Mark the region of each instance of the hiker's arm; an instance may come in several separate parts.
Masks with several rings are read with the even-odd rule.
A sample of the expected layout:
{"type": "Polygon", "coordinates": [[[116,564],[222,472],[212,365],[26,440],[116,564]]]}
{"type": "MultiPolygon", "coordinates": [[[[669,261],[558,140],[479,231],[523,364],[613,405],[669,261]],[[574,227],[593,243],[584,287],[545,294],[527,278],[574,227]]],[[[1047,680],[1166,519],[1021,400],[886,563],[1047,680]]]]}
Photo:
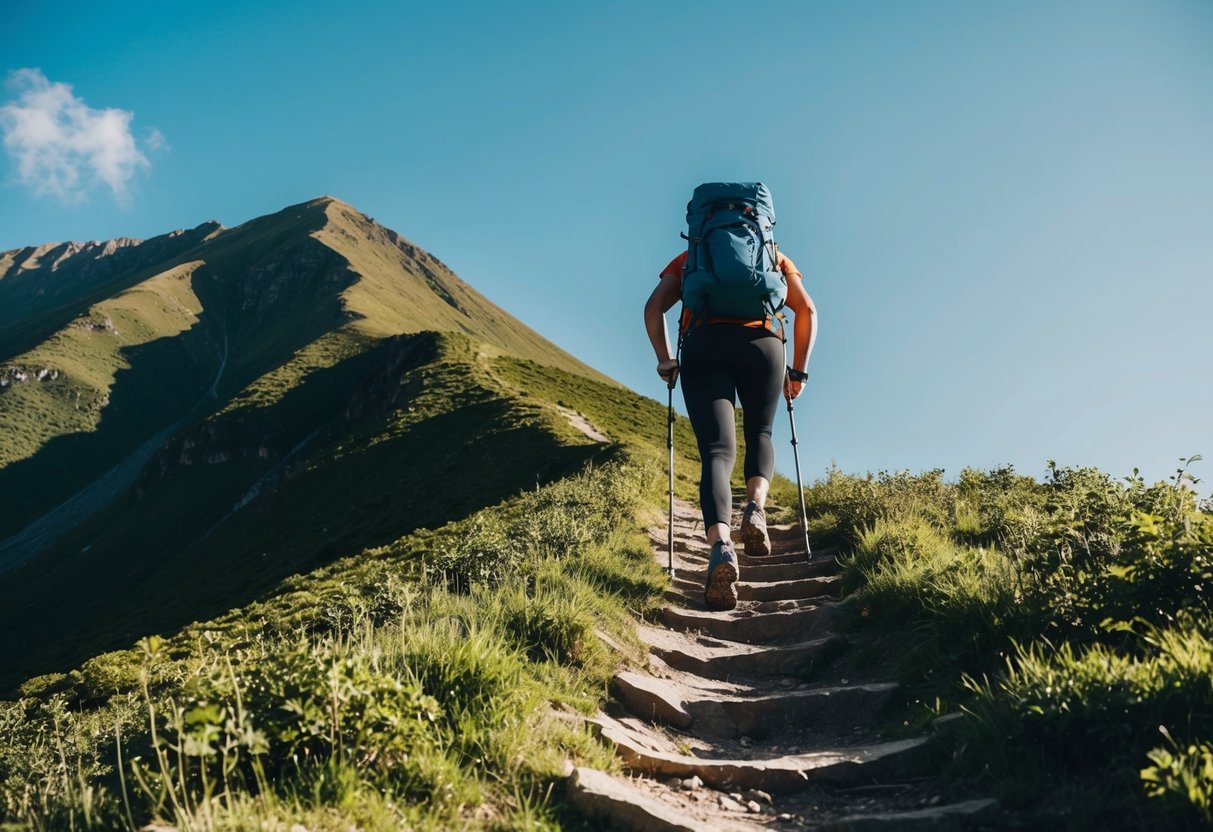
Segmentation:
{"type": "MultiPolygon", "coordinates": [[[[816,307],[804,287],[802,277],[797,273],[788,279],[788,294],[786,303],[795,315],[793,326],[793,352],[792,369],[807,371],[809,359],[818,330],[816,307]]],[[[790,398],[798,397],[804,383],[789,380],[785,386],[785,393],[790,398]]]]}
{"type": "Polygon", "coordinates": [[[666,275],[661,278],[645,305],[644,312],[645,328],[658,361],[658,374],[664,379],[669,380],[668,372],[678,366],[672,355],[664,313],[677,303],[681,295],[680,277],[675,275],[666,275]]]}

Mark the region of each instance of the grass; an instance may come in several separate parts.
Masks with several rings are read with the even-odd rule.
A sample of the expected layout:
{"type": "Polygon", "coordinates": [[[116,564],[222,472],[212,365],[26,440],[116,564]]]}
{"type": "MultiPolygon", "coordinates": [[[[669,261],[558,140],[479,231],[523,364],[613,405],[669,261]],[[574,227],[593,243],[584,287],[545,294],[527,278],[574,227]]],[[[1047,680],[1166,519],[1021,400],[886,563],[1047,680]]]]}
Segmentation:
{"type": "Polygon", "coordinates": [[[940,471],[855,477],[833,470],[806,492],[816,528],[843,545],[851,627],[873,629],[899,641],[897,672],[908,687],[907,701],[919,703],[904,718],[913,723],[959,707],[969,718],[951,729],[954,778],[997,795],[1034,823],[1095,830],[1126,823],[1144,828],[1200,828],[1208,822],[1213,785],[1205,754],[1213,735],[1213,617],[1207,588],[1213,575],[1213,516],[1197,502],[1185,464],[1170,482],[1148,485],[1135,476],[1118,482],[1093,469],[1051,467],[1049,479],[1039,483],[1007,469],[963,472],[957,483],[944,482],[940,471]]]}
{"type": "Polygon", "coordinates": [[[423,334],[398,338],[332,368],[319,370],[263,407],[248,404],[223,412],[169,442],[159,456],[162,468],[144,473],[138,498],[123,501],[67,535],[54,551],[35,560],[15,580],[0,587],[0,621],[14,636],[0,652],[6,666],[0,680],[11,685],[26,677],[60,670],[147,632],[166,632],[250,602],[288,576],[468,515],[539,483],[551,482],[579,469],[588,460],[616,452],[573,432],[556,412],[535,399],[522,399],[478,370],[473,343],[452,335],[423,334]],[[261,493],[245,507],[234,511],[256,482],[261,493]],[[216,452],[222,462],[207,461],[216,452]]]}
{"type": "Polygon", "coordinates": [[[553,789],[568,761],[611,768],[612,756],[567,714],[590,713],[599,705],[618,660],[594,634],[602,629],[640,658],[632,617],[656,604],[665,581],[643,542],[625,531],[660,490],[655,468],[615,462],[537,489],[423,538],[403,539],[294,580],[281,593],[237,614],[186,629],[172,639],[148,638],[132,649],[95,658],[67,676],[30,680],[23,699],[0,706],[0,811],[5,822],[32,828],[133,828],[156,818],[185,830],[273,828],[303,821],[324,828],[555,828],[568,822],[553,789]],[[507,531],[506,567],[485,576],[469,537],[495,541],[494,526],[507,531]]]}

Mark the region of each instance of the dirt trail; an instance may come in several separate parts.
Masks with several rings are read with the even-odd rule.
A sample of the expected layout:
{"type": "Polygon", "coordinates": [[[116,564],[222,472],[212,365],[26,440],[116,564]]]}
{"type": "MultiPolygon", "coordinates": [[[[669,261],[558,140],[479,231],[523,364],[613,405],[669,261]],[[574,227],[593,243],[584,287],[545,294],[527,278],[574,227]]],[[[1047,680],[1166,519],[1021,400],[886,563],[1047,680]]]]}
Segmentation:
{"type": "MultiPolygon", "coordinates": [[[[732,612],[707,612],[702,601],[709,550],[699,536],[698,511],[683,502],[674,508],[675,574],[659,624],[641,626],[640,635],[651,648],[647,666],[621,671],[614,679],[612,704],[592,721],[601,739],[614,747],[631,776],[624,779],[581,768],[570,776],[569,794],[573,804],[617,830],[780,830],[979,829],[992,825],[1000,807],[995,800],[948,801],[933,774],[932,736],[894,738],[880,735],[882,712],[898,694],[897,684],[879,678],[883,662],[853,662],[850,640],[836,631],[839,583],[834,552],[819,552],[806,559],[800,527],[772,527],[772,553],[759,559],[740,554],[739,605],[732,612]]],[[[655,557],[664,565],[667,557],[666,528],[649,529],[655,557]]]]}

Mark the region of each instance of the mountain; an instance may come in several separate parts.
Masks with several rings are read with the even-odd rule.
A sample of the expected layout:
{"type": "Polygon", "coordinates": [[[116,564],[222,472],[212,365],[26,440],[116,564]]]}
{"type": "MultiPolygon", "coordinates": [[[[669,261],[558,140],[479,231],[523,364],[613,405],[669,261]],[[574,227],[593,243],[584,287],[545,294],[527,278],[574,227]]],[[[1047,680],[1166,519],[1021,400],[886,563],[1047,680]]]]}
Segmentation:
{"type": "Polygon", "coordinates": [[[612,438],[642,432],[641,421],[663,428],[654,406],[564,352],[480,295],[438,259],[339,200],[322,197],[228,229],[215,222],[145,240],[50,244],[0,253],[0,550],[1,684],[63,667],[151,632],[164,632],[247,603],[293,574],[452,520],[578,469],[614,447],[587,437],[569,418],[578,409],[612,438]]]}

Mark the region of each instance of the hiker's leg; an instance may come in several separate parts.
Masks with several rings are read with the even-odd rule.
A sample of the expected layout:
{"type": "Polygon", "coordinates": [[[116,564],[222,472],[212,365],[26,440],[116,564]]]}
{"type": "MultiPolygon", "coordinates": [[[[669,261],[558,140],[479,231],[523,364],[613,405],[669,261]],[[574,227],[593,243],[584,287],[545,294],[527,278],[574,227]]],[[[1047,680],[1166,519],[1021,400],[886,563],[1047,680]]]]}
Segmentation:
{"type": "Polygon", "coordinates": [[[765,508],[765,504],[767,497],[770,483],[768,479],[760,475],[756,475],[746,479],[747,496],[747,500],[755,503],[761,508],[765,508]]]}
{"type": "Polygon", "coordinates": [[[730,480],[736,456],[736,437],[734,423],[734,388],[730,374],[722,362],[717,346],[719,326],[704,326],[695,329],[688,335],[683,347],[680,375],[685,405],[695,433],[702,464],[700,484],[700,502],[708,544],[714,544],[718,539],[730,540],[731,501],[730,480]]]}
{"type": "Polygon", "coordinates": [[[783,386],[784,366],[783,344],[779,338],[764,330],[747,330],[747,343],[739,345],[735,353],[739,367],[736,375],[738,396],[743,410],[743,431],[746,443],[744,467],[748,498],[764,509],[770,481],[774,471],[774,449],[772,441],[772,430],[783,386]]]}

